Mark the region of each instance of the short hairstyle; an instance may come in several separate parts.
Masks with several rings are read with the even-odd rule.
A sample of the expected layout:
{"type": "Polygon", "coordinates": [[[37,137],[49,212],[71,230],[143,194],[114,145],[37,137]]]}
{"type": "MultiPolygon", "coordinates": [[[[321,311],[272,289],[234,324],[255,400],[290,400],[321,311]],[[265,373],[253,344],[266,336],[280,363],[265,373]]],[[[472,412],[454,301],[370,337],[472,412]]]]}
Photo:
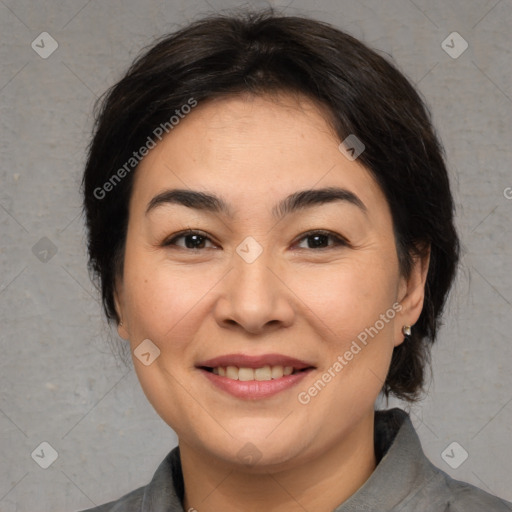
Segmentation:
{"type": "Polygon", "coordinates": [[[407,277],[414,257],[431,251],[422,312],[410,335],[394,350],[389,371],[382,390],[386,397],[391,394],[411,402],[418,399],[423,389],[425,368],[430,364],[430,346],[435,341],[443,308],[455,274],[459,257],[459,240],[454,224],[454,206],[442,147],[432,126],[430,112],[416,90],[396,66],[355,38],[326,23],[303,17],[278,15],[270,9],[263,11],[234,11],[202,18],[157,41],[134,61],[122,79],[107,91],[96,105],[95,123],[82,182],[83,202],[88,237],[89,271],[101,292],[103,307],[108,320],[120,321],[114,303],[115,278],[122,274],[131,190],[138,161],[133,152],[148,144],[157,127],[172,129],[171,119],[187,104],[238,94],[262,95],[282,92],[302,95],[326,107],[331,125],[342,142],[351,133],[364,143],[366,149],[357,159],[369,171],[384,193],[391,211],[400,272],[407,277]]]}

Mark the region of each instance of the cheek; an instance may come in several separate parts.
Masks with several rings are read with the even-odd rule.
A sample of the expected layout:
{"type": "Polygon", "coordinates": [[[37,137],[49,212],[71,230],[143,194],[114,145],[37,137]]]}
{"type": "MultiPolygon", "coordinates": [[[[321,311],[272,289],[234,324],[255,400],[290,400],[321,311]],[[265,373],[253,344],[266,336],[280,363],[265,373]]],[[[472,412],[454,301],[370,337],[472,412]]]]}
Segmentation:
{"type": "MultiPolygon", "coordinates": [[[[309,399],[320,410],[327,414],[337,411],[351,411],[356,414],[373,404],[385,381],[393,350],[394,323],[397,309],[393,267],[385,269],[374,262],[372,267],[366,264],[340,265],[335,272],[331,269],[302,274],[302,278],[295,283],[297,292],[313,313],[310,321],[320,339],[317,347],[320,365],[316,381],[299,390],[303,393],[299,398],[303,400],[309,399]]],[[[335,421],[332,428],[334,433],[339,426],[335,421]]]]}
{"type": "Polygon", "coordinates": [[[319,373],[318,379],[327,379],[329,383],[322,392],[315,406],[328,410],[332,407],[338,410],[350,410],[355,407],[353,400],[356,395],[360,407],[364,403],[370,407],[383,385],[388,371],[394,345],[394,323],[396,315],[396,276],[393,265],[383,265],[378,258],[361,258],[357,260],[346,261],[333,268],[300,273],[304,277],[295,281],[296,289],[306,305],[315,313],[314,317],[315,332],[322,340],[319,373]]]}
{"type": "Polygon", "coordinates": [[[162,349],[174,351],[180,350],[193,334],[192,330],[197,323],[192,320],[199,315],[207,301],[209,292],[214,288],[220,277],[214,272],[207,272],[207,266],[195,268],[171,264],[163,258],[134,252],[125,261],[125,269],[124,273],[126,304],[130,321],[130,340],[134,345],[139,340],[149,338],[162,349]]]}
{"type": "Polygon", "coordinates": [[[336,265],[304,269],[294,276],[290,273],[290,286],[305,304],[325,326],[330,335],[346,341],[355,337],[364,329],[374,324],[393,304],[396,298],[396,278],[393,266],[384,266],[369,258],[360,258],[359,261],[355,259],[343,261],[336,265]]]}

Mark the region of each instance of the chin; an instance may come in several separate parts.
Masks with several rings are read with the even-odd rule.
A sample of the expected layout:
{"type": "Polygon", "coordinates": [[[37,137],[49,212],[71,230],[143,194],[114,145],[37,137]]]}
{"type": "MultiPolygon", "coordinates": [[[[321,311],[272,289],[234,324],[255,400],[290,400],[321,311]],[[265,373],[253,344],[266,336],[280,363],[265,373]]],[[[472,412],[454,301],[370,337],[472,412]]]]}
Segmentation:
{"type": "MultiPolygon", "coordinates": [[[[272,439],[266,434],[260,432],[253,435],[246,433],[238,437],[235,432],[230,442],[216,443],[210,438],[204,440],[203,450],[210,453],[212,457],[219,459],[230,465],[234,465],[241,470],[257,473],[268,472],[269,468],[276,470],[283,470],[296,464],[297,458],[304,455],[304,445],[303,434],[294,435],[283,431],[279,436],[275,435],[272,439]]],[[[267,427],[264,432],[272,432],[267,427]]]]}

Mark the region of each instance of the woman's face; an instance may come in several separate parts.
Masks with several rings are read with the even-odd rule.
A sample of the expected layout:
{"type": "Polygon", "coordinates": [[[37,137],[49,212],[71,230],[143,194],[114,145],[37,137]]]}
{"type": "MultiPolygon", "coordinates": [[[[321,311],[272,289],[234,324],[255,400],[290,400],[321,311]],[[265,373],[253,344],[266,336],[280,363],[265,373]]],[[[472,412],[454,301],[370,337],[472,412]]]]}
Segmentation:
{"type": "Polygon", "coordinates": [[[117,286],[116,303],[123,322],[118,333],[130,341],[135,368],[144,392],[160,416],[176,431],[181,441],[201,454],[236,464],[258,461],[258,467],[283,467],[312,458],[352,435],[369,416],[386,376],[394,346],[402,342],[401,325],[415,323],[421,311],[424,278],[414,269],[408,281],[400,276],[389,207],[383,194],[363,165],[346,158],[320,110],[307,100],[283,95],[278,102],[267,97],[232,97],[200,104],[144,158],[136,172],[130,206],[123,275],[117,286]],[[332,194],[301,196],[300,191],[337,190],[337,199],[332,194]],[[219,201],[188,198],[192,192],[215,196],[219,201]],[[180,188],[182,195],[166,194],[180,188]]]}

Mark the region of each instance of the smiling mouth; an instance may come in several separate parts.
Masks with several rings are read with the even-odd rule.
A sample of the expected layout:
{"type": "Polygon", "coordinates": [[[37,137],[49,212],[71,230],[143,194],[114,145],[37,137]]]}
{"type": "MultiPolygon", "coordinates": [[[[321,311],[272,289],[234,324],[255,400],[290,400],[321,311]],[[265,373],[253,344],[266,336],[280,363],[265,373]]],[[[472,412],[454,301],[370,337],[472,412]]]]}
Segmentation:
{"type": "Polygon", "coordinates": [[[312,367],[300,368],[295,368],[292,366],[272,365],[264,365],[264,366],[257,368],[230,366],[224,366],[210,367],[202,366],[201,369],[222,377],[232,380],[245,381],[269,381],[279,379],[291,375],[293,375],[312,369],[312,367]]]}
{"type": "Polygon", "coordinates": [[[238,399],[247,400],[261,400],[270,398],[295,387],[310,373],[317,368],[310,363],[287,355],[274,353],[255,355],[238,353],[234,354],[226,354],[198,362],[196,367],[213,387],[238,399]]]}

